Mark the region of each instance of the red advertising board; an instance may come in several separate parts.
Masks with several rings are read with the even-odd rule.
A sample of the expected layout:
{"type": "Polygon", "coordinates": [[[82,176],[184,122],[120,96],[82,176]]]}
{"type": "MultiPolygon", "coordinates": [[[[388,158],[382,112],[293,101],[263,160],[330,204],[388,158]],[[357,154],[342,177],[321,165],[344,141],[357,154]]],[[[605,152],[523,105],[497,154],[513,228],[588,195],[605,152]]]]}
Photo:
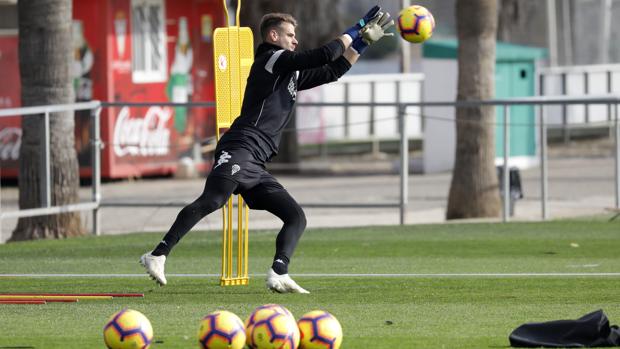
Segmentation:
{"type": "MultiPolygon", "coordinates": [[[[215,27],[224,25],[225,17],[220,0],[94,0],[90,1],[73,1],[73,60],[71,68],[77,101],[97,100],[122,103],[175,102],[214,101],[212,49],[211,35],[215,27]]],[[[184,157],[203,158],[202,170],[207,169],[212,156],[200,146],[215,135],[214,108],[151,106],[139,107],[127,106],[105,107],[101,114],[101,134],[104,145],[102,152],[102,176],[108,178],[138,177],[148,175],[167,174],[175,172],[180,159],[184,157]]],[[[0,84],[0,108],[19,106],[20,92],[17,53],[17,34],[10,36],[0,36],[0,78],[12,84],[0,84]]],[[[21,134],[18,118],[0,119],[0,157],[3,178],[17,176],[18,161],[13,154],[18,153],[21,134]]],[[[75,113],[75,140],[82,177],[90,175],[90,119],[88,110],[75,113]]]]}
{"type": "MultiPolygon", "coordinates": [[[[19,72],[19,66],[17,46],[18,45],[17,32],[0,33],[0,82],[0,108],[14,108],[21,106],[20,99],[21,88],[19,72]]],[[[20,117],[6,117],[0,119],[0,164],[2,177],[17,177],[18,167],[19,150],[21,143],[21,122],[20,117]]]]}

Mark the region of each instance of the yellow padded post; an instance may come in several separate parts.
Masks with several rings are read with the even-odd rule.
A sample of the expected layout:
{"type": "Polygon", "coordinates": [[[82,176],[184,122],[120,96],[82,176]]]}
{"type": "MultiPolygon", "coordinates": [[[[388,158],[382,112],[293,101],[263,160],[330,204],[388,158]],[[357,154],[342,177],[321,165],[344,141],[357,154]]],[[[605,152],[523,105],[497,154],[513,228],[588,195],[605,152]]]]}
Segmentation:
{"type": "MultiPolygon", "coordinates": [[[[216,112],[216,135],[219,142],[221,131],[230,128],[235,118],[239,116],[248,77],[253,60],[253,35],[251,29],[247,27],[230,26],[215,29],[213,36],[214,48],[214,69],[216,112]]],[[[222,273],[220,281],[221,286],[236,285],[245,285],[249,284],[248,267],[248,260],[249,210],[240,196],[237,196],[238,208],[237,230],[236,273],[233,274],[233,249],[234,244],[233,223],[233,198],[231,197],[223,208],[222,247],[222,273]]],[[[241,4],[241,0],[239,0],[237,11],[237,25],[239,22],[239,11],[241,4]]],[[[223,1],[228,23],[228,13],[225,0],[223,1]]]]}

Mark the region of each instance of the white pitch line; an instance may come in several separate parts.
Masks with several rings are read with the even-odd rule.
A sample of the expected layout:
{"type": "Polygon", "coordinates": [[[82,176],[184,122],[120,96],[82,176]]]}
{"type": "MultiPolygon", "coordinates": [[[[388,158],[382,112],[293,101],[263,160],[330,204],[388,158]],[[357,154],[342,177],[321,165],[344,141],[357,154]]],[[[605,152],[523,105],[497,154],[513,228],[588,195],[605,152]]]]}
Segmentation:
{"type": "MultiPolygon", "coordinates": [[[[302,277],[317,278],[321,277],[370,278],[450,278],[476,278],[480,277],[501,278],[530,277],[620,277],[620,273],[612,272],[607,273],[335,273],[315,274],[311,273],[305,274],[294,274],[295,277],[302,277]]],[[[0,274],[0,277],[13,278],[60,278],[64,277],[83,278],[138,278],[147,277],[147,274],[50,274],[43,273],[39,274],[30,273],[32,274],[0,274]]],[[[210,277],[220,277],[220,274],[167,274],[166,277],[212,278],[210,277]]],[[[253,277],[260,277],[265,276],[262,274],[249,274],[253,277]]]]}

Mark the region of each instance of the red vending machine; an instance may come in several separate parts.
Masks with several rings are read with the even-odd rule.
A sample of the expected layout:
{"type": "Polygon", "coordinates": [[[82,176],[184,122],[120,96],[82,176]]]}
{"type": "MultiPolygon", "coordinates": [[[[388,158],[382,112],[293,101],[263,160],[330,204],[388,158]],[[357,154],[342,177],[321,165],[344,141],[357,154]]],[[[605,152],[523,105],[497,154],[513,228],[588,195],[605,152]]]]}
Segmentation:
{"type": "MultiPolygon", "coordinates": [[[[225,25],[225,17],[220,0],[94,0],[73,2],[73,60],[71,68],[76,102],[94,100],[122,103],[193,102],[210,102],[214,100],[212,33],[215,27],[225,25]]],[[[215,135],[215,109],[211,107],[187,107],[115,105],[103,108],[101,115],[101,137],[104,143],[102,154],[102,178],[120,178],[170,174],[176,171],[179,161],[185,157],[201,160],[199,170],[208,170],[212,155],[202,146],[215,135]]],[[[17,52],[17,32],[12,35],[0,35],[0,78],[12,84],[0,84],[0,108],[18,107],[20,94],[17,52]]],[[[0,120],[0,162],[3,177],[16,177],[21,133],[19,117],[0,120]]],[[[75,113],[75,138],[81,177],[90,176],[90,118],[88,110],[75,113]]]]}

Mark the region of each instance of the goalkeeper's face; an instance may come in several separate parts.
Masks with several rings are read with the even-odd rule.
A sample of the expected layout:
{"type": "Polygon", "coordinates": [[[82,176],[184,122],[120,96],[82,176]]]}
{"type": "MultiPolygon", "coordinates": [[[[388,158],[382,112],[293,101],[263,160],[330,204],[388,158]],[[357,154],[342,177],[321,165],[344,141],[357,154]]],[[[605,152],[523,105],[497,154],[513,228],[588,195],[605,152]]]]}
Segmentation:
{"type": "Polygon", "coordinates": [[[277,28],[272,31],[270,38],[274,41],[273,43],[287,50],[294,51],[298,44],[296,37],[295,31],[295,27],[293,24],[286,22],[282,22],[277,28]]]}

